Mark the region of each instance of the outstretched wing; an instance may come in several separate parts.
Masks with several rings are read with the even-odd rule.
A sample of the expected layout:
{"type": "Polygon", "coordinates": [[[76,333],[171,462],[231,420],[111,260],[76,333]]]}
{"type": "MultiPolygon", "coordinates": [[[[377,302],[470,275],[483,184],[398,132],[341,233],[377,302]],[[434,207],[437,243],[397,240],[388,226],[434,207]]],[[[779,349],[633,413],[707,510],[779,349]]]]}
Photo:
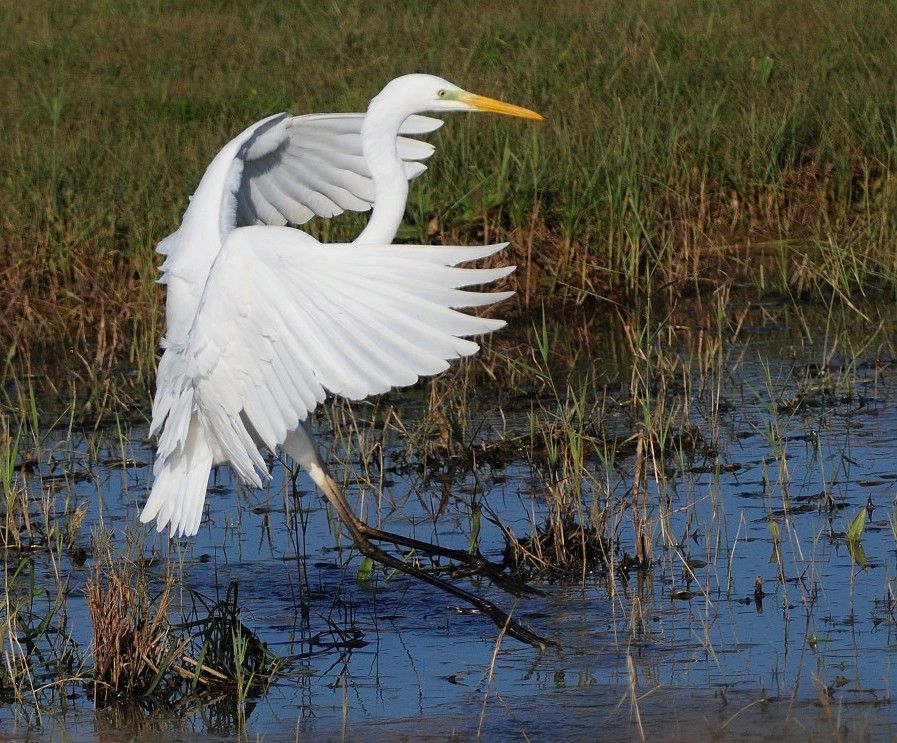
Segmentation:
{"type": "MultiPolygon", "coordinates": [[[[181,344],[195,316],[196,306],[223,240],[235,227],[262,224],[278,225],[303,223],[315,215],[330,217],[346,209],[369,210],[373,197],[373,180],[361,154],[362,114],[320,114],[292,117],[280,113],[253,124],[224,146],[209,165],[189,203],[178,230],[161,241],[156,250],[165,256],[161,281],[169,285],[167,305],[167,338],[181,344]]],[[[432,145],[408,137],[437,129],[443,121],[421,116],[410,116],[397,139],[398,153],[403,157],[407,176],[414,177],[426,169],[420,161],[435,151],[432,145]]]]}
{"type": "Polygon", "coordinates": [[[267,471],[257,447],[260,442],[273,451],[329,392],[354,400],[416,382],[419,377],[446,370],[449,360],[476,352],[478,345],[464,338],[502,328],[504,321],[468,315],[458,309],[486,305],[507,298],[512,292],[483,293],[462,288],[495,281],[509,274],[515,267],[488,269],[463,268],[455,265],[491,255],[506,244],[470,248],[393,245],[320,244],[308,235],[293,228],[258,226],[231,231],[210,273],[185,345],[166,350],[166,391],[156,397],[153,431],[165,426],[158,448],[157,469],[187,442],[190,419],[195,416],[210,433],[216,459],[227,460],[245,481],[259,486],[267,471]]]}
{"type": "MultiPolygon", "coordinates": [[[[235,222],[233,226],[303,224],[315,215],[329,218],[346,211],[365,211],[371,208],[374,198],[373,182],[362,153],[361,128],[365,114],[351,113],[296,115],[279,114],[260,121],[239,150],[231,183],[235,222]]],[[[410,137],[433,132],[443,124],[442,120],[413,114],[403,123],[397,142],[399,156],[404,160],[407,178],[415,178],[427,169],[422,163],[435,151],[433,145],[410,137]]]]}

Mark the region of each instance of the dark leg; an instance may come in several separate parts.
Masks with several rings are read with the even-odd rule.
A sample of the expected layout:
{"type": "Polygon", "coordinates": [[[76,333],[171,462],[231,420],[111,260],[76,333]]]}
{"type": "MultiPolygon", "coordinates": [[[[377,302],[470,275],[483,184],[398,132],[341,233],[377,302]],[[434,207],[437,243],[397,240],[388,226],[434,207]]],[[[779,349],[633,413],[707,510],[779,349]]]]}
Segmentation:
{"type": "MultiPolygon", "coordinates": [[[[371,539],[390,542],[455,559],[462,558],[463,562],[476,562],[476,557],[454,550],[450,550],[372,528],[360,521],[352,510],[341,489],[328,473],[324,472],[322,491],[346,526],[355,544],[363,555],[432,585],[474,606],[515,639],[542,649],[555,644],[523,626],[490,601],[460,588],[432,574],[399,560],[372,543],[371,539]]],[[[497,571],[490,562],[480,559],[497,571]]],[[[507,585],[510,580],[502,580],[507,585]]],[[[486,572],[486,577],[493,578],[486,572]]]]}
{"type": "Polygon", "coordinates": [[[542,593],[504,575],[497,567],[482,556],[442,547],[371,527],[359,519],[351,508],[341,488],[330,475],[320,457],[306,424],[302,423],[297,429],[289,434],[283,447],[308,473],[321,490],[347,528],[356,546],[362,554],[380,563],[430,584],[468,603],[490,618],[497,626],[515,639],[542,649],[556,645],[523,626],[492,602],[458,587],[446,580],[399,560],[373,543],[374,541],[391,543],[415,549],[432,556],[439,556],[454,560],[469,567],[476,573],[491,580],[499,587],[515,595],[542,593]]]}

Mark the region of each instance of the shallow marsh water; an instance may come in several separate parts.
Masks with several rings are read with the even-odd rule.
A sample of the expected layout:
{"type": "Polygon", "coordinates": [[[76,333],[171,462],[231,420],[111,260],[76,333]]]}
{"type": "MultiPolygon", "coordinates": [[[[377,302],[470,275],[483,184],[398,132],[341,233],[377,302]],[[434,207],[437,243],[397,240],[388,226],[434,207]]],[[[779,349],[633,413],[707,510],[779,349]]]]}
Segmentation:
{"type": "MultiPolygon", "coordinates": [[[[585,502],[597,497],[608,509],[607,531],[617,539],[614,577],[600,570],[571,585],[543,584],[548,595],[517,602],[484,584],[475,586],[562,647],[540,652],[499,636],[492,624],[436,590],[400,575],[357,582],[358,560],[304,474],[294,488],[284,467],[275,462],[270,488],[253,493],[235,486],[226,470],[217,470],[199,535],[175,548],[153,533],[142,553],[156,552],[159,576],[168,558],[186,588],[215,598],[236,580],[243,620],[276,654],[297,658],[266,692],[239,706],[227,698],[170,711],[152,706],[95,710],[88,690],[78,682],[38,693],[38,702],[0,707],[3,735],[82,740],[228,738],[238,733],[253,739],[466,739],[480,733],[485,739],[608,738],[731,739],[887,738],[897,735],[897,550],[897,361],[891,343],[897,322],[832,324],[832,315],[809,316],[783,308],[759,308],[741,316],[737,332],[711,355],[697,358],[699,323],[679,330],[690,342],[668,344],[685,369],[705,368],[685,384],[691,421],[706,446],[663,453],[646,482],[655,565],[649,570],[620,569],[635,550],[630,509],[634,457],[621,453],[615,461],[586,456],[585,502]],[[871,505],[859,552],[844,536],[858,512],[871,505]]],[[[497,464],[406,466],[398,442],[384,446],[375,488],[353,482],[362,456],[330,438],[337,417],[319,419],[323,444],[349,460],[337,471],[349,478],[353,500],[373,523],[466,550],[475,526],[474,501],[523,537],[544,514],[545,477],[523,457],[497,464]]],[[[27,484],[36,512],[50,490],[55,512],[86,503],[87,515],[76,543],[88,550],[86,565],[66,554],[59,571],[67,580],[64,630],[83,651],[92,637],[82,588],[91,571],[90,530],[100,524],[113,531],[122,552],[146,492],[153,452],[137,425],[122,434],[47,435],[27,484]]],[[[485,388],[474,406],[476,441],[529,435],[533,400],[494,406],[485,388]]],[[[602,372],[611,398],[627,398],[628,361],[618,357],[602,372]]],[[[35,578],[51,602],[57,591],[56,569],[44,553],[34,552],[35,578]]],[[[486,517],[478,520],[482,553],[500,561],[505,541],[486,517]]],[[[421,390],[392,398],[410,420],[426,404],[421,390]]],[[[617,341],[596,336],[593,347],[611,349],[617,341]]],[[[8,573],[21,555],[7,555],[8,573]]],[[[35,687],[52,680],[36,673],[35,687]]]]}

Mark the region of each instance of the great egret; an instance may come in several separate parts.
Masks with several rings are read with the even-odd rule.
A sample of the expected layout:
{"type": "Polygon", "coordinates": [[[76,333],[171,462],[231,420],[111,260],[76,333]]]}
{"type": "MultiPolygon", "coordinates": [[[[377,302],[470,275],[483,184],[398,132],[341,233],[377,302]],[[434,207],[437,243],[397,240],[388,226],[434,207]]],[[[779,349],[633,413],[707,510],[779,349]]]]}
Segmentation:
{"type": "Polygon", "coordinates": [[[533,111],[467,92],[439,77],[416,74],[394,79],[372,100],[366,114],[274,115],[254,124],[224,146],[206,170],[177,231],[160,242],[157,251],[165,255],[161,281],[167,285],[166,322],[150,434],[160,433],[152,490],[139,519],[184,537],[197,533],[212,465],[227,462],[242,481],[259,488],[270,476],[258,447],[281,448],[303,467],[328,498],[362,553],[432,583],[474,604],[524,641],[542,645],[542,639],[511,621],[493,604],[402,562],[371,543],[373,539],[414,547],[463,562],[517,594],[522,590],[482,558],[371,528],[356,516],[318,453],[306,421],[328,391],[355,401],[445,370],[450,359],[475,353],[479,346],[464,338],[503,327],[504,322],[465,314],[458,309],[486,305],[507,298],[511,292],[482,293],[463,289],[507,277],[514,267],[491,269],[459,268],[457,264],[490,256],[506,244],[477,247],[390,245],[404,213],[409,179],[419,175],[434,147],[408,136],[431,132],[443,123],[418,112],[488,111],[532,119],[543,118],[533,111]],[[286,223],[302,224],[314,215],[331,217],[345,210],[364,211],[374,206],[366,227],[352,244],[324,244],[286,223]]]}

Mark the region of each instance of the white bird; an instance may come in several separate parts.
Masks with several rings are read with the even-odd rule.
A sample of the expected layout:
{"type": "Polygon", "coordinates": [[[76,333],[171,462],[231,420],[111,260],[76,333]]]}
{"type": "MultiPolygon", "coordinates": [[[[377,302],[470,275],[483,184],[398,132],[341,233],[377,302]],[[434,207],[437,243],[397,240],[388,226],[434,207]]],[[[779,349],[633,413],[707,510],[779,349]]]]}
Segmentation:
{"type": "MultiPolygon", "coordinates": [[[[303,467],[333,505],[362,552],[401,569],[405,565],[370,544],[369,538],[422,546],[419,542],[371,528],[355,515],[318,454],[305,421],[329,392],[354,401],[447,369],[449,360],[474,353],[479,346],[464,337],[490,332],[505,322],[468,315],[458,309],[486,305],[507,298],[512,292],[483,293],[463,289],[506,277],[515,267],[488,269],[459,268],[457,264],[490,256],[505,244],[469,248],[391,244],[404,213],[409,179],[421,174],[434,147],[409,137],[434,131],[443,121],[416,115],[420,112],[487,111],[541,120],[536,112],[467,92],[439,77],[416,74],[394,79],[372,100],[366,114],[273,115],[253,125],[227,144],[212,161],[191,199],[179,229],[159,243],[157,251],[165,255],[160,282],[167,284],[166,322],[150,434],[160,433],[152,489],[139,519],[185,537],[199,529],[211,466],[227,462],[242,481],[259,488],[270,476],[259,448],[282,449],[303,467]],[[302,224],[313,216],[331,217],[346,210],[363,211],[374,208],[367,226],[352,244],[323,244],[287,223],[302,224]]],[[[422,572],[419,576],[446,589],[442,581],[422,572]]],[[[453,557],[467,554],[436,548],[437,553],[453,557]]],[[[472,595],[457,589],[453,592],[469,601],[472,595]]]]}

